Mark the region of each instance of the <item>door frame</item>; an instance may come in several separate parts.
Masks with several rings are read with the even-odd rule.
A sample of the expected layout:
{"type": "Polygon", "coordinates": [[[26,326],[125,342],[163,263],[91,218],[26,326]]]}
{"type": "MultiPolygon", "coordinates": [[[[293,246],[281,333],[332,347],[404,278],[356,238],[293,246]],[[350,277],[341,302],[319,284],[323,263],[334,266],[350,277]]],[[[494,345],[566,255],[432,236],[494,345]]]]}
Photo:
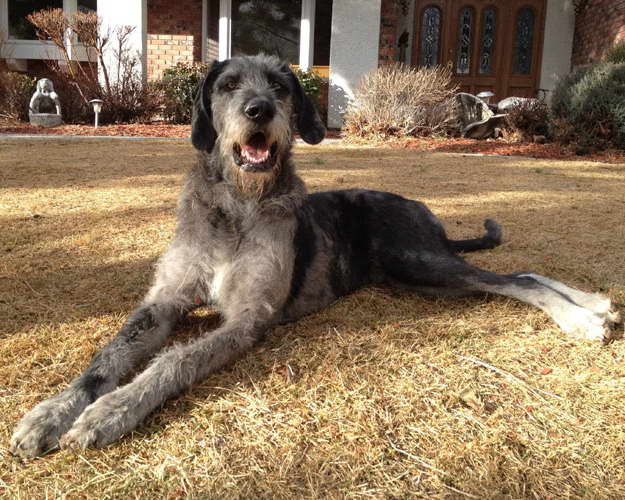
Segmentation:
{"type": "Polygon", "coordinates": [[[465,92],[477,93],[481,90],[492,90],[500,100],[515,93],[533,97],[538,93],[540,83],[547,0],[518,0],[514,2],[513,8],[500,6],[495,0],[415,0],[414,8],[412,50],[411,57],[411,65],[419,66],[422,16],[425,9],[431,7],[439,7],[441,14],[441,25],[438,64],[452,64],[453,72],[453,81],[459,84],[465,92]],[[521,8],[533,8],[535,15],[535,20],[532,53],[532,67],[529,75],[512,75],[513,56],[516,33],[516,18],[521,8]],[[478,76],[479,52],[482,34],[483,10],[489,7],[495,8],[498,16],[495,37],[496,46],[494,63],[495,71],[492,75],[478,76]],[[455,74],[460,10],[465,7],[474,7],[475,17],[471,46],[472,54],[470,75],[465,76],[455,74]]]}

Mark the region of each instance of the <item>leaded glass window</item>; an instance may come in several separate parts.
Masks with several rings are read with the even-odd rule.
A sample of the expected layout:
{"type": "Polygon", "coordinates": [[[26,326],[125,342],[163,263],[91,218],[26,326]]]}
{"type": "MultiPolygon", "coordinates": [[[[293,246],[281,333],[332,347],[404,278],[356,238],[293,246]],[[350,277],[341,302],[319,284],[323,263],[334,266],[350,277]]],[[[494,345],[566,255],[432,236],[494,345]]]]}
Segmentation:
{"type": "Polygon", "coordinates": [[[466,7],[460,10],[459,25],[459,32],[457,52],[456,73],[459,74],[466,74],[470,73],[472,35],[474,18],[474,9],[470,7],[466,7]]]}
{"type": "Polygon", "coordinates": [[[533,9],[529,8],[523,8],[518,11],[516,22],[516,36],[514,48],[513,71],[514,74],[528,74],[531,72],[535,17],[533,9]]]}
{"type": "Polygon", "coordinates": [[[483,10],[483,21],[481,43],[480,48],[479,71],[480,74],[491,74],[493,71],[493,59],[495,44],[496,20],[496,10],[493,8],[487,8],[483,10]]]}
{"type": "Polygon", "coordinates": [[[430,67],[437,65],[439,62],[440,36],[441,32],[441,10],[437,7],[429,7],[424,10],[422,16],[420,39],[420,46],[419,63],[421,66],[430,67]]]}

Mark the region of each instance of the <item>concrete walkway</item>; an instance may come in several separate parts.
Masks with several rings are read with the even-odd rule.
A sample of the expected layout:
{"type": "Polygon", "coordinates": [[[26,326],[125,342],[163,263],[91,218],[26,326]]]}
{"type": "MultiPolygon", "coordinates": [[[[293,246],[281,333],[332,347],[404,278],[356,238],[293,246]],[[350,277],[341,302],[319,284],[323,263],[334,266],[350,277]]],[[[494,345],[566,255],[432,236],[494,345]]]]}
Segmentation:
{"type": "MultiPolygon", "coordinates": [[[[156,137],[134,136],[98,136],[78,135],[44,134],[0,134],[0,140],[5,139],[28,139],[77,140],[87,139],[108,140],[108,139],[115,140],[154,141],[190,141],[190,137],[156,137]]],[[[326,144],[331,143],[337,143],[342,140],[338,138],[326,138],[321,142],[326,144]]],[[[298,144],[305,144],[304,140],[297,138],[295,142],[298,144]]]]}

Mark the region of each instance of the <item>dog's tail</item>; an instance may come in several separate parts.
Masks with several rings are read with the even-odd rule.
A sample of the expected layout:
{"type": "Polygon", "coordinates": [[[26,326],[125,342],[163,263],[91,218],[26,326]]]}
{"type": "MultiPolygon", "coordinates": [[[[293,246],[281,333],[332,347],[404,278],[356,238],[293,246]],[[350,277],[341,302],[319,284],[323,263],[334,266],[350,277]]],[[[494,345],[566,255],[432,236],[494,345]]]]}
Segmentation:
{"type": "Polygon", "coordinates": [[[485,219],[484,226],[487,231],[485,235],[479,238],[460,240],[450,240],[452,250],[456,253],[463,253],[476,251],[486,249],[491,249],[500,245],[502,241],[502,231],[500,225],[492,219],[485,219]]]}

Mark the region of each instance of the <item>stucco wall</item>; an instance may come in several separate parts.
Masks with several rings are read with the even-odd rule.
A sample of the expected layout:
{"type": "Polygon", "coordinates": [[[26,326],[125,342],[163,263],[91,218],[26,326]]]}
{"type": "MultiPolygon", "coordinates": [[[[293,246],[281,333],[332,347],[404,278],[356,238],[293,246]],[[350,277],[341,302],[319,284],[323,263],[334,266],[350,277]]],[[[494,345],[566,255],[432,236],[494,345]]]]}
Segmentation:
{"type": "Polygon", "coordinates": [[[353,92],[362,76],[378,66],[378,51],[380,28],[380,0],[334,0],[333,4],[332,25],[332,33],[330,55],[330,80],[329,93],[328,126],[339,128],[342,124],[342,116],[345,112],[349,97],[353,97],[353,92]]]}
{"type": "MultiPolygon", "coordinates": [[[[127,25],[135,27],[135,28],[128,40],[128,47],[133,54],[138,52],[141,56],[141,66],[140,71],[143,79],[147,79],[147,65],[146,61],[147,49],[147,0],[107,0],[105,1],[98,1],[98,14],[102,19],[102,27],[104,33],[109,28],[113,31],[120,26],[127,25]]],[[[105,54],[105,58],[112,57],[111,53],[115,45],[115,38],[109,48],[109,55],[105,54]]],[[[112,63],[108,65],[112,72],[116,66],[112,63]]],[[[112,80],[116,79],[117,75],[109,74],[112,80]]]]}
{"type": "Polygon", "coordinates": [[[539,88],[553,90],[558,77],[570,73],[574,31],[575,33],[575,13],[570,0],[548,0],[545,21],[543,52],[539,88]]]}

